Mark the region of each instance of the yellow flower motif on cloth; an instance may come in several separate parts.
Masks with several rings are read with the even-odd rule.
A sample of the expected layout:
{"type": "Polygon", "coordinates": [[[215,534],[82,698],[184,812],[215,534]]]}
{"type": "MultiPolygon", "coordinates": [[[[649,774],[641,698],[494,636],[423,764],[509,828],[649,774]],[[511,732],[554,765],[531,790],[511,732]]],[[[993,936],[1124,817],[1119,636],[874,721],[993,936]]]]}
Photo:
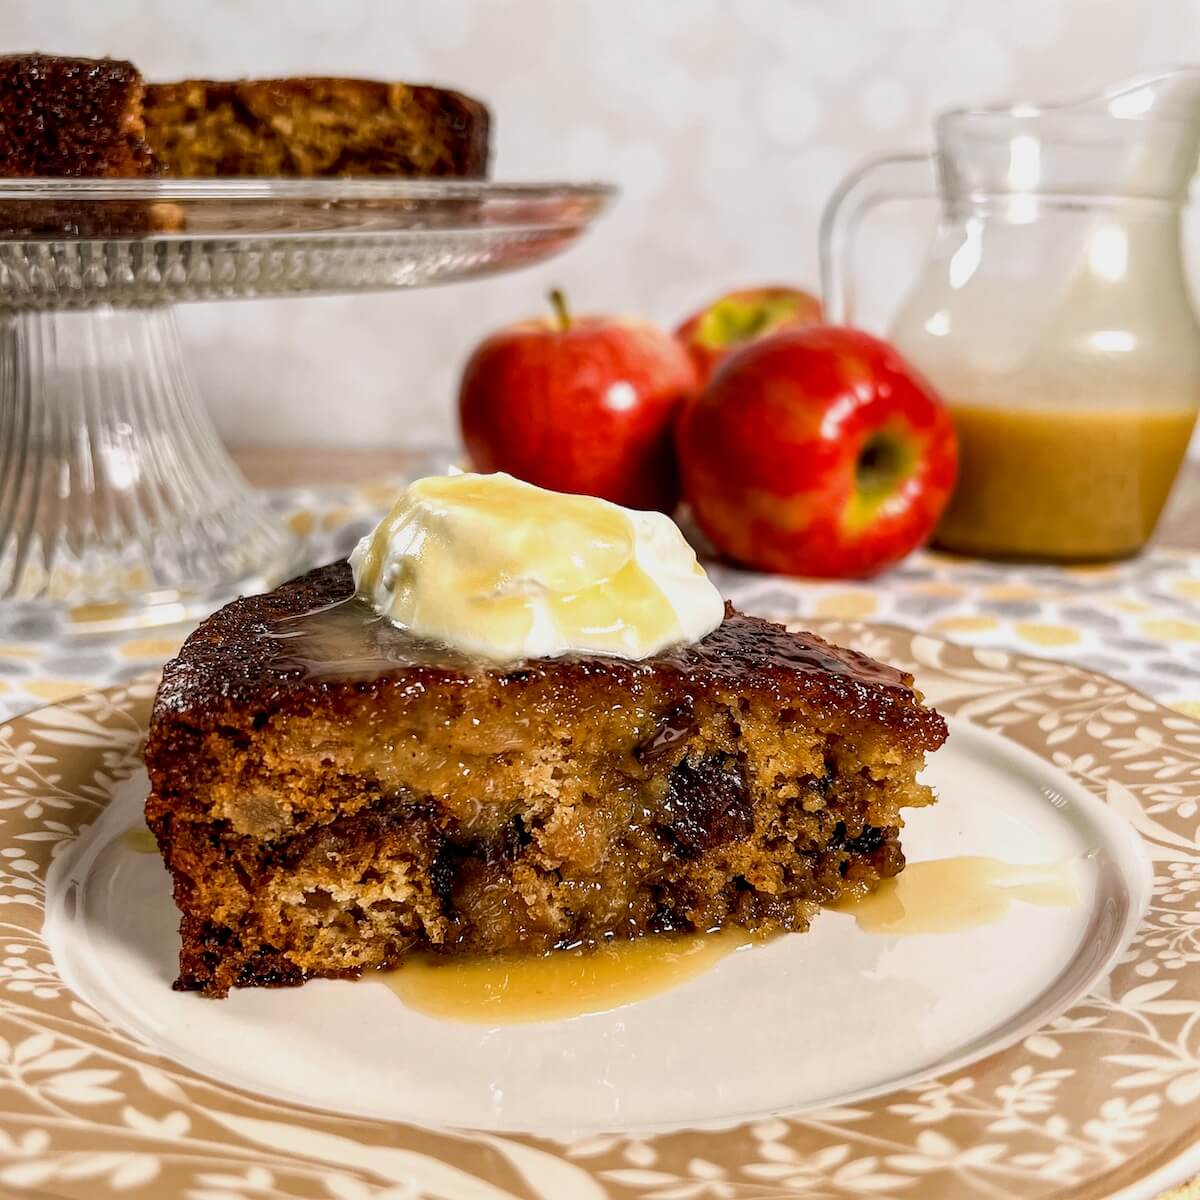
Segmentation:
{"type": "Polygon", "coordinates": [[[1132,613],[1141,613],[1149,611],[1149,606],[1145,602],[1121,598],[1115,598],[1103,601],[1108,607],[1117,611],[1132,613]]]}
{"type": "Polygon", "coordinates": [[[24,681],[22,686],[29,694],[48,703],[54,703],[80,694],[96,687],[94,682],[75,680],[50,679],[24,681]]]}
{"type": "Polygon", "coordinates": [[[1145,619],[1141,624],[1141,631],[1148,636],[1166,641],[1200,641],[1200,621],[1168,618],[1145,619]]]}
{"type": "Polygon", "coordinates": [[[814,615],[818,616],[851,619],[855,619],[873,615],[876,611],[878,603],[876,595],[865,592],[840,592],[821,596],[817,601],[814,608],[814,615]]]}
{"type": "Polygon", "coordinates": [[[19,658],[34,658],[38,657],[39,651],[26,645],[16,644],[0,643],[0,657],[19,658]]]}
{"type": "Polygon", "coordinates": [[[996,584],[982,588],[982,596],[987,599],[997,601],[1005,601],[1037,599],[1043,596],[1042,591],[1027,584],[996,584]]]}
{"type": "Polygon", "coordinates": [[[997,617],[982,615],[962,615],[943,618],[935,622],[932,627],[935,631],[951,633],[978,633],[992,631],[1000,627],[997,617]]]}
{"type": "Polygon", "coordinates": [[[1193,699],[1178,701],[1172,704],[1172,707],[1183,714],[1200,720],[1200,698],[1193,699]]]}
{"type": "Polygon", "coordinates": [[[1030,622],[1017,622],[1014,626],[1015,632],[1024,640],[1039,646],[1047,647],[1071,645],[1079,641],[1081,637],[1080,630],[1067,626],[1030,622]]]}
{"type": "Polygon", "coordinates": [[[930,549],[926,549],[920,552],[919,559],[922,565],[926,566],[950,568],[960,568],[965,564],[969,565],[975,560],[930,549]]]}
{"type": "Polygon", "coordinates": [[[1120,568],[1109,564],[1077,564],[1064,566],[1060,568],[1067,574],[1087,578],[1100,578],[1117,576],[1120,568]]]}
{"type": "Polygon", "coordinates": [[[159,661],[172,657],[179,651],[182,640],[177,638],[143,638],[125,642],[118,647],[118,652],[123,658],[139,660],[143,659],[159,661]]]}
{"type": "Polygon", "coordinates": [[[1185,597],[1200,600],[1200,579],[1190,579],[1185,579],[1177,580],[1173,586],[1173,590],[1178,594],[1185,597]]]}
{"type": "Polygon", "coordinates": [[[288,519],[289,528],[298,536],[307,537],[312,533],[314,526],[314,517],[311,511],[301,510],[292,514],[288,519]]]}
{"type": "Polygon", "coordinates": [[[358,514],[353,508],[333,508],[325,513],[321,520],[321,528],[327,531],[336,530],[358,514]]]}
{"type": "Polygon", "coordinates": [[[396,483],[376,480],[361,484],[356,490],[357,498],[370,508],[390,508],[396,499],[397,489],[396,483]]]}
{"type": "Polygon", "coordinates": [[[72,622],[78,624],[118,620],[124,618],[128,613],[128,606],[122,602],[98,602],[74,606],[68,610],[68,619],[72,622]]]}
{"type": "Polygon", "coordinates": [[[914,583],[906,589],[911,594],[951,598],[958,598],[966,595],[966,590],[963,586],[944,581],[933,581],[924,583],[914,583]]]}

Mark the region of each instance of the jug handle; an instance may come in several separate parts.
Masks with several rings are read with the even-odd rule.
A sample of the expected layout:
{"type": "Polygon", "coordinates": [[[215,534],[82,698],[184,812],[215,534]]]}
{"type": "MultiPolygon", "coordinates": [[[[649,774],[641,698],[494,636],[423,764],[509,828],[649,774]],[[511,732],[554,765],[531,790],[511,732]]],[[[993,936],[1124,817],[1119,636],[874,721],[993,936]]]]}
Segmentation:
{"type": "Polygon", "coordinates": [[[932,198],[937,196],[936,155],[926,152],[887,156],[867,161],[846,177],[829,199],[822,214],[819,235],[820,270],[824,319],[831,324],[851,324],[853,319],[853,249],[860,221],[871,209],[890,201],[919,198],[932,198]]]}

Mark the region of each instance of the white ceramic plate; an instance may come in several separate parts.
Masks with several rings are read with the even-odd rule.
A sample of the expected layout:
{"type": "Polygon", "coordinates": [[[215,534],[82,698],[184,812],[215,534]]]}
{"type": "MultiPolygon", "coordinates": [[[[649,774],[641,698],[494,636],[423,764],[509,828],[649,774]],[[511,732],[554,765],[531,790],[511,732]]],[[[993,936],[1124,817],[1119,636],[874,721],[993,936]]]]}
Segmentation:
{"type": "Polygon", "coordinates": [[[316,981],[298,989],[234,991],[223,1003],[169,989],[177,969],[177,922],[168,876],[158,857],[132,849],[127,832],[140,826],[147,783],[143,770],[121,785],[97,824],[60,856],[47,881],[45,938],[67,986],[112,1022],[172,1058],[217,1079],[277,1098],[380,1119],[564,1136],[743,1121],[798,1107],[845,1104],[997,1049],[1051,1019],[1087,990],[1127,946],[1149,899],[1150,871],[1139,838],[1124,821],[1056,769],[994,734],[957,721],[927,773],[942,798],[938,806],[915,814],[904,840],[910,861],[984,855],[1015,863],[1070,862],[1081,900],[1071,909],[1017,903],[997,922],[952,933],[886,936],[860,931],[849,913],[824,913],[807,937],[789,937],[737,953],[678,989],[610,1011],[555,1022],[489,1027],[438,1020],[406,1008],[382,982],[316,981]]]}
{"type": "Polygon", "coordinates": [[[219,1002],[170,991],[177,947],[168,879],[156,856],[136,853],[124,835],[139,824],[146,779],[133,756],[145,718],[149,688],[125,689],[47,709],[0,728],[0,800],[10,819],[0,838],[0,892],[29,922],[5,930],[0,1031],[10,1043],[1,1127],[34,1137],[0,1149],[0,1181],[75,1197],[128,1187],[207,1200],[232,1196],[643,1197],[662,1200],[898,1195],[961,1197],[1138,1195],[1192,1144],[1200,1080],[1200,863],[1193,825],[1200,784],[1200,728],[1113,682],[1073,667],[962,648],[892,630],[845,627],[821,631],[911,669],[952,723],[952,737],[928,768],[941,802],[913,815],[903,841],[910,862],[974,854],[1020,863],[1070,862],[1080,902],[1064,909],[1016,903],[996,922],[945,934],[880,935],[862,931],[847,913],[823,913],[810,932],[731,955],[706,974],[650,1000],[571,1020],[492,1028],[441,1021],[409,1010],[380,982],[313,982],[297,990],[242,990],[219,1002]]]}

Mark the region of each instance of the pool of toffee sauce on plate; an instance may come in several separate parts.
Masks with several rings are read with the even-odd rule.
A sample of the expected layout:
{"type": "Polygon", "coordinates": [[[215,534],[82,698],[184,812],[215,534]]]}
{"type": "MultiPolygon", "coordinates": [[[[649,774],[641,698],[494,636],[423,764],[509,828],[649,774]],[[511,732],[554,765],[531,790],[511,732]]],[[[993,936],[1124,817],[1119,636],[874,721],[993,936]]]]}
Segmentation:
{"type": "Polygon", "coordinates": [[[159,850],[157,842],[152,832],[144,826],[139,826],[127,830],[124,835],[124,842],[128,848],[139,854],[157,854],[159,850]]]}
{"type": "MultiPolygon", "coordinates": [[[[382,975],[382,979],[408,1007],[443,1020],[499,1025],[564,1019],[603,1011],[652,997],[689,982],[731,954],[767,942],[747,931],[731,928],[716,933],[644,938],[606,944],[593,951],[567,950],[527,959],[449,959],[425,953],[382,975]]],[[[1043,864],[1015,864],[975,855],[915,862],[867,895],[839,902],[829,909],[851,915],[865,933],[890,935],[966,932],[1001,919],[1015,901],[1045,907],[1074,908],[1081,900],[1070,860],[1043,864]]]]}
{"type": "Polygon", "coordinates": [[[1016,901],[1043,907],[1071,908],[1079,904],[1080,898],[1071,860],[1040,864],[1016,864],[977,855],[910,862],[900,874],[882,881],[878,887],[864,896],[842,900],[828,907],[833,911],[851,914],[863,931],[884,934],[951,933],[983,926],[1002,918],[1016,901]]]}
{"type": "Polygon", "coordinates": [[[563,1019],[604,1011],[655,996],[679,986],[712,968],[722,959],[753,944],[758,939],[748,931],[730,928],[719,932],[642,938],[602,944],[598,948],[557,950],[543,956],[457,959],[419,952],[392,970],[363,979],[382,981],[411,1009],[440,1019],[479,1024],[512,1024],[563,1019]]]}
{"type": "MultiPolygon", "coordinates": [[[[409,1008],[441,1019],[480,1024],[512,1024],[563,1019],[605,1011],[667,992],[706,972],[729,955],[770,941],[732,926],[720,931],[608,942],[594,950],[566,949],[535,957],[459,958],[418,951],[393,970],[364,974],[362,982],[384,982],[409,1008]]],[[[1015,864],[976,855],[912,862],[897,876],[885,880],[871,893],[837,902],[828,909],[852,916],[863,931],[884,936],[964,932],[1000,920],[1015,902],[1048,907],[1072,908],[1081,901],[1071,860],[1039,864],[1015,864]]],[[[152,833],[142,825],[125,831],[124,846],[138,855],[158,853],[152,833]]]]}

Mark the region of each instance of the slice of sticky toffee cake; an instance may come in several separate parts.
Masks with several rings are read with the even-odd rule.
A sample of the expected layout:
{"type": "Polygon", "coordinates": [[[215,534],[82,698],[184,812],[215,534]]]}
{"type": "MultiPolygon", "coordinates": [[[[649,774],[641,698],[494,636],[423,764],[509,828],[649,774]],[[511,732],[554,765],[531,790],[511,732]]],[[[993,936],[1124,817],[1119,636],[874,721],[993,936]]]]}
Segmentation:
{"type": "Polygon", "coordinates": [[[910,677],[861,655],[733,610],[704,638],[637,661],[585,653],[499,665],[431,645],[383,619],[356,594],[351,568],[343,561],[228,606],[202,624],[164,671],[145,753],[152,786],[146,813],[172,876],[182,918],[179,986],[219,997],[235,986],[282,985],[395,964],[408,950],[541,953],[558,946],[735,925],[766,932],[805,929],[819,907],[901,871],[900,810],[933,801],[916,774],[947,734],[942,717],[921,702],[910,677]]]}

